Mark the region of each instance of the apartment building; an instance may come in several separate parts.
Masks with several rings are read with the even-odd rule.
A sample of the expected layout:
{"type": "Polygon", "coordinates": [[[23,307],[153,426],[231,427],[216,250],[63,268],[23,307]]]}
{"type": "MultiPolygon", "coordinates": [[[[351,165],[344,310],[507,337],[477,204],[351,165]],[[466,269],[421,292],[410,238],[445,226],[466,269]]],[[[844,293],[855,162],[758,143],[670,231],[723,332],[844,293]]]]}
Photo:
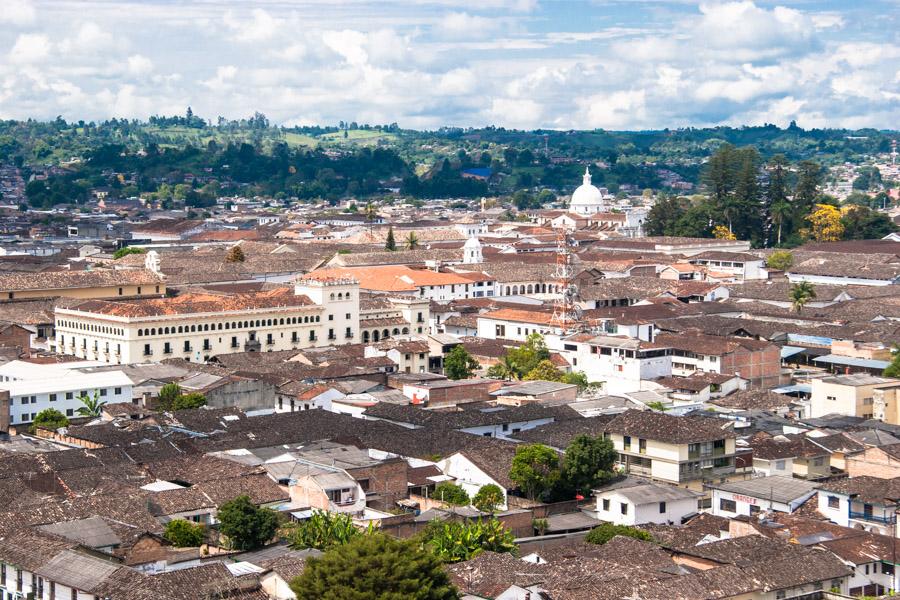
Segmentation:
{"type": "Polygon", "coordinates": [[[870,419],[875,418],[897,425],[896,391],[900,388],[900,380],[861,373],[832,376],[811,380],[812,389],[810,407],[810,417],[814,418],[832,414],[837,414],[860,417],[870,419]]]}
{"type": "Polygon", "coordinates": [[[299,279],[294,288],[279,288],[257,292],[234,294],[217,294],[209,292],[189,292],[173,297],[124,301],[90,300],[56,309],[56,350],[60,353],[110,364],[128,364],[176,357],[195,362],[204,362],[214,355],[247,351],[272,351],[355,343],[359,341],[359,284],[355,279],[299,279]]]}
{"type": "Polygon", "coordinates": [[[642,390],[642,382],[672,375],[672,359],[669,349],[666,345],[632,338],[589,334],[575,334],[559,340],[562,348],[552,347],[567,358],[573,370],[584,372],[589,381],[602,381],[605,393],[612,394],[626,393],[642,390]]]}
{"type": "Polygon", "coordinates": [[[305,275],[310,279],[321,279],[350,278],[358,280],[361,289],[375,292],[410,295],[429,300],[443,301],[494,296],[496,283],[493,277],[481,272],[471,271],[446,272],[434,269],[414,268],[404,265],[384,265],[380,266],[335,268],[317,270],[305,275]]]}
{"type": "Polygon", "coordinates": [[[605,431],[619,454],[619,462],[629,473],[678,484],[701,479],[714,479],[732,474],[735,470],[736,436],[729,421],[710,417],[681,417],[649,411],[629,410],[617,416],[607,424],[605,431]]]}
{"type": "Polygon", "coordinates": [[[79,408],[83,406],[80,397],[96,397],[108,403],[132,402],[132,382],[123,371],[92,371],[90,365],[80,365],[76,363],[38,364],[21,361],[12,361],[0,366],[0,389],[9,392],[9,423],[15,425],[31,423],[41,411],[52,407],[68,417],[75,417],[79,408]]]}
{"type": "Polygon", "coordinates": [[[823,515],[836,524],[891,536],[896,536],[897,512],[900,508],[900,478],[884,479],[868,476],[858,476],[830,481],[822,485],[818,492],[818,511],[823,515]]]}

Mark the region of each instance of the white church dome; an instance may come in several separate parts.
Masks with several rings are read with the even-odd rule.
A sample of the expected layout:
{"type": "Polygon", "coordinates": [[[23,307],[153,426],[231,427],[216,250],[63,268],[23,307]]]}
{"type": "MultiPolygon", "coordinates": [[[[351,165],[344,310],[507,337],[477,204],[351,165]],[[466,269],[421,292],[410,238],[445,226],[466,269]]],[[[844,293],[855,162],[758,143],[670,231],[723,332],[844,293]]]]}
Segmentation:
{"type": "Polygon", "coordinates": [[[575,212],[581,212],[586,209],[595,211],[603,206],[604,203],[602,194],[598,188],[591,184],[591,176],[587,167],[583,179],[583,184],[576,189],[573,194],[570,205],[575,212]]]}
{"type": "Polygon", "coordinates": [[[481,249],[481,244],[477,237],[471,237],[465,242],[464,247],[466,249],[481,249]]]}

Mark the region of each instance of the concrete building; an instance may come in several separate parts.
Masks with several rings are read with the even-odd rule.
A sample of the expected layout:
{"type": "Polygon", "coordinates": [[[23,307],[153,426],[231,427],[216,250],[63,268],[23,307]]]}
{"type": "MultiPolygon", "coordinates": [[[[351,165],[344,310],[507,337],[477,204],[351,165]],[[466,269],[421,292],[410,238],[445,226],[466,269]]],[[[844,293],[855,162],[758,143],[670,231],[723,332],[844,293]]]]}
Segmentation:
{"type": "Polygon", "coordinates": [[[789,477],[777,476],[769,476],[746,480],[712,485],[712,511],[714,515],[730,518],[741,516],[753,516],[762,511],[774,511],[786,513],[792,513],[816,493],[818,486],[814,483],[789,477]]]}
{"type": "Polygon", "coordinates": [[[583,371],[589,381],[603,381],[603,390],[608,394],[619,394],[644,390],[642,382],[672,375],[672,359],[669,348],[663,344],[625,337],[587,334],[575,334],[559,340],[560,348],[554,343],[552,349],[557,350],[569,361],[574,371],[583,371]]]}
{"type": "Polygon", "coordinates": [[[53,408],[70,418],[77,416],[77,412],[83,405],[79,398],[83,396],[92,398],[96,395],[98,399],[110,404],[132,401],[132,381],[121,371],[88,372],[90,366],[76,363],[38,364],[21,361],[13,361],[0,366],[0,389],[9,392],[9,422],[13,425],[29,424],[42,410],[53,408]]]}
{"type": "Polygon", "coordinates": [[[896,420],[898,416],[896,392],[900,387],[900,380],[861,373],[833,376],[811,380],[812,387],[810,409],[810,417],[814,418],[832,414],[838,414],[872,419],[876,417],[876,392],[879,399],[877,410],[880,419],[893,424],[900,424],[896,420]]]}
{"type": "Polygon", "coordinates": [[[617,525],[636,526],[650,523],[679,525],[688,517],[698,512],[698,500],[703,494],[683,488],[670,485],[653,484],[636,480],[627,480],[621,485],[615,485],[593,491],[596,502],[596,508],[592,513],[598,520],[613,523],[617,525]]]}

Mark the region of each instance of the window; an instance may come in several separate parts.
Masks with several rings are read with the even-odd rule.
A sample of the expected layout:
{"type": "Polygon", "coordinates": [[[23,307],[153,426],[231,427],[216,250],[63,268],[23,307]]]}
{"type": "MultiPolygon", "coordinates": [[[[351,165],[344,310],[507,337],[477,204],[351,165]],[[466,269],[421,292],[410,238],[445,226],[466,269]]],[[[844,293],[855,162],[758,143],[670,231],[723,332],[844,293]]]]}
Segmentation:
{"type": "Polygon", "coordinates": [[[620,503],[620,511],[622,515],[627,515],[628,513],[628,504],[626,503],[620,503]]]}
{"type": "Polygon", "coordinates": [[[332,321],[334,320],[334,316],[333,314],[329,314],[328,317],[328,321],[332,321]]]}
{"type": "Polygon", "coordinates": [[[610,500],[606,498],[605,497],[602,501],[602,503],[603,511],[607,511],[607,513],[610,509],[610,500]]]}
{"type": "Polygon", "coordinates": [[[815,467],[816,466],[823,466],[824,462],[824,458],[822,457],[816,457],[813,462],[815,467]]]}
{"type": "Polygon", "coordinates": [[[172,352],[171,345],[168,341],[164,343],[164,348],[163,350],[164,354],[171,354],[172,352]]]}
{"type": "Polygon", "coordinates": [[[726,512],[736,512],[736,501],[722,498],[720,500],[720,510],[726,512]]]}
{"type": "Polygon", "coordinates": [[[630,451],[631,443],[631,437],[626,435],[627,436],[623,436],[623,444],[624,448],[626,451],[630,451]]]}
{"type": "Polygon", "coordinates": [[[666,503],[664,500],[663,502],[659,502],[659,513],[662,514],[666,513],[667,508],[666,503]]]}
{"type": "Polygon", "coordinates": [[[231,348],[237,348],[239,344],[238,345],[238,340],[236,336],[232,336],[231,341],[231,348]]]}
{"type": "Polygon", "coordinates": [[[74,392],[66,392],[65,397],[65,399],[69,400],[74,399],[74,392]]]}
{"type": "Polygon", "coordinates": [[[121,387],[118,387],[114,388],[114,393],[115,395],[119,395],[122,393],[122,389],[121,387]]]}
{"type": "Polygon", "coordinates": [[[104,388],[100,388],[102,389],[99,389],[99,396],[103,397],[107,395],[108,390],[104,388]]]}
{"type": "Polygon", "coordinates": [[[150,344],[145,344],[144,346],[144,350],[143,354],[146,356],[148,356],[152,354],[150,344]]]}
{"type": "MultiPolygon", "coordinates": [[[[895,568],[893,564],[885,563],[881,563],[881,571],[883,574],[893,576],[895,568]]],[[[835,587],[839,587],[839,583],[838,585],[835,587]]]]}
{"type": "Polygon", "coordinates": [[[777,460],[775,464],[776,470],[784,470],[786,465],[785,461],[783,460],[777,460]]]}
{"type": "Polygon", "coordinates": [[[639,439],[639,453],[644,454],[646,453],[647,445],[647,440],[645,439],[639,439]]]}
{"type": "Polygon", "coordinates": [[[345,315],[345,319],[348,320],[352,319],[351,318],[351,313],[346,313],[345,315]]]}

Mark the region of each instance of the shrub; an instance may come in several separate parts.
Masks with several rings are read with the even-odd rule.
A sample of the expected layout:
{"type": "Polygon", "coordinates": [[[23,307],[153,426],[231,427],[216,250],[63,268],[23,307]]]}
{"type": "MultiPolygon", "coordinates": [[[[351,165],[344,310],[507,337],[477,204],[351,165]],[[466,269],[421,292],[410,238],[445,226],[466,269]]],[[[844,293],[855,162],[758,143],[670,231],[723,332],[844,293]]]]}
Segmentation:
{"type": "Polygon", "coordinates": [[[637,528],[609,523],[604,523],[590,530],[585,539],[589,543],[600,545],[604,544],[614,537],[619,536],[625,536],[644,541],[653,541],[652,536],[646,531],[637,528]]]}
{"type": "Polygon", "coordinates": [[[460,486],[450,482],[441,482],[436,487],[432,497],[454,506],[468,506],[470,499],[466,491],[460,486]]]}
{"type": "Polygon", "coordinates": [[[192,523],[184,519],[177,519],[167,523],[165,528],[164,537],[176,547],[196,547],[202,545],[205,537],[205,529],[203,525],[192,523]]]}

